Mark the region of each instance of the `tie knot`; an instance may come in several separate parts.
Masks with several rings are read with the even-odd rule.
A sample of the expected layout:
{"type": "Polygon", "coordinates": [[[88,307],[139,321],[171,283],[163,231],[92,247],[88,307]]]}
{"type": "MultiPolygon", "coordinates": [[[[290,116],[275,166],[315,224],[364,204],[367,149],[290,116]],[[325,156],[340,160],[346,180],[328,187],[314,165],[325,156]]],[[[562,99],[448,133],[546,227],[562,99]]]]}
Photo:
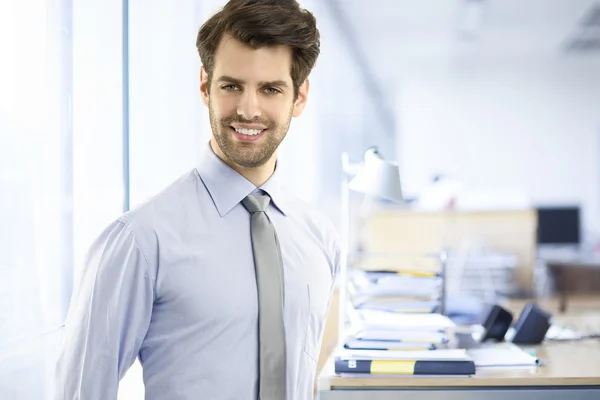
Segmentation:
{"type": "Polygon", "coordinates": [[[250,194],[242,200],[242,203],[247,210],[251,213],[260,212],[264,212],[268,206],[271,198],[267,195],[250,194]]]}

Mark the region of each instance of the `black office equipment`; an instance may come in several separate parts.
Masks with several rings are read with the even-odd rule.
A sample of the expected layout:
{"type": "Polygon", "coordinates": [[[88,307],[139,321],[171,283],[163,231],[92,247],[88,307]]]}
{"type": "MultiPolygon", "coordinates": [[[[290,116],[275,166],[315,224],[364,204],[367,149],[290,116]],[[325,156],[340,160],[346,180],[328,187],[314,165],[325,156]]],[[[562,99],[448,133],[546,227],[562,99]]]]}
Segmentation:
{"type": "Polygon", "coordinates": [[[547,332],[551,325],[551,315],[534,304],[531,303],[526,305],[514,326],[514,335],[511,341],[516,344],[538,344],[543,341],[547,332]]]}
{"type": "Polygon", "coordinates": [[[538,230],[537,238],[538,244],[545,245],[579,245],[581,241],[581,222],[580,207],[576,206],[546,206],[542,207],[537,207],[538,219],[538,230]]]}
{"type": "Polygon", "coordinates": [[[481,342],[488,340],[504,341],[504,338],[513,320],[513,314],[499,305],[492,305],[483,323],[484,332],[481,338],[481,342]]]}

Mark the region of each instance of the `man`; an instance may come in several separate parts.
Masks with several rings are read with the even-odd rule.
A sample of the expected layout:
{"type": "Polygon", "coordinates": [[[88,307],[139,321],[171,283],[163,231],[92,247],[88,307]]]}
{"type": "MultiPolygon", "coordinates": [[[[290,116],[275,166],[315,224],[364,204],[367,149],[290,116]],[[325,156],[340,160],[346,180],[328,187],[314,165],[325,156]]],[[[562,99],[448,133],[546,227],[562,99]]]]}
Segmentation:
{"type": "Polygon", "coordinates": [[[311,398],[323,329],[339,260],[339,246],[333,226],[322,216],[284,190],[276,164],[277,148],[287,134],[291,118],[302,114],[309,91],[308,76],[319,54],[319,35],[314,17],[292,0],[231,0],[201,27],[196,44],[202,61],[200,90],[204,104],[208,106],[213,135],[198,166],[148,202],[111,223],[92,246],[82,280],[74,296],[65,327],[64,346],[57,367],[57,400],[116,400],[119,381],[138,356],[142,365],[147,400],[247,399],[276,400],[303,400],[311,398]]]}

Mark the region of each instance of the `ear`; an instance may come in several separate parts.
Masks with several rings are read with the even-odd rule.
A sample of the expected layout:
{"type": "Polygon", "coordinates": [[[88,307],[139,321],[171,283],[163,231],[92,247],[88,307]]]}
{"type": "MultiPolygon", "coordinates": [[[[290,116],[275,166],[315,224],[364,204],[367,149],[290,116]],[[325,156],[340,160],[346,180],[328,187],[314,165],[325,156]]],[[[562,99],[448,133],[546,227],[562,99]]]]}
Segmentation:
{"type": "Polygon", "coordinates": [[[209,102],[209,92],[208,94],[209,79],[208,74],[204,66],[202,66],[200,72],[200,91],[202,99],[202,100],[205,106],[208,106],[209,102]]]}
{"type": "Polygon", "coordinates": [[[298,96],[294,104],[292,115],[293,117],[297,117],[301,115],[305,107],[308,95],[310,84],[308,77],[299,87],[298,96]]]}

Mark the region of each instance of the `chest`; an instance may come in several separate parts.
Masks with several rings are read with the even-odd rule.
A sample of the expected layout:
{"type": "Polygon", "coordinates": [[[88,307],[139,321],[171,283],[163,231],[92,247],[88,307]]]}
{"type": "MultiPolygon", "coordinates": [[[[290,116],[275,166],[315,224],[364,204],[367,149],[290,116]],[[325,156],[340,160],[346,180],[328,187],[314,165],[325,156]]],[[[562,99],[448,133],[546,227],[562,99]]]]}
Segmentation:
{"type": "MultiPolygon", "coordinates": [[[[169,240],[170,248],[161,250],[157,283],[157,309],[178,315],[177,321],[184,325],[203,325],[207,327],[239,323],[246,325],[256,321],[258,316],[258,298],[253,251],[250,236],[250,220],[244,210],[238,213],[233,210],[227,218],[215,218],[174,240],[169,240]]],[[[307,320],[312,318],[319,320],[324,319],[331,285],[331,260],[324,245],[302,225],[281,215],[269,214],[279,238],[284,273],[285,311],[286,325],[296,325],[298,319],[307,320]]]]}

